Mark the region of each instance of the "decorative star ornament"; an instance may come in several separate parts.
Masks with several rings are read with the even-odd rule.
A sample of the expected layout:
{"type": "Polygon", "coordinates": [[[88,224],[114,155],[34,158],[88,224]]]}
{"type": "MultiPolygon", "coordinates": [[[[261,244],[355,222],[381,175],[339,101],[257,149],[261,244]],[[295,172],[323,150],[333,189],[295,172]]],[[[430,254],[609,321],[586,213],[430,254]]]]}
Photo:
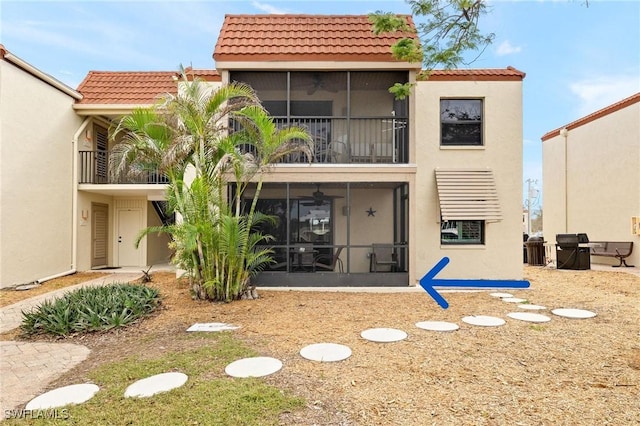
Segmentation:
{"type": "Polygon", "coordinates": [[[375,217],[375,215],[376,211],[371,207],[367,210],[366,211],[368,215],[368,217],[371,216],[375,217]]]}

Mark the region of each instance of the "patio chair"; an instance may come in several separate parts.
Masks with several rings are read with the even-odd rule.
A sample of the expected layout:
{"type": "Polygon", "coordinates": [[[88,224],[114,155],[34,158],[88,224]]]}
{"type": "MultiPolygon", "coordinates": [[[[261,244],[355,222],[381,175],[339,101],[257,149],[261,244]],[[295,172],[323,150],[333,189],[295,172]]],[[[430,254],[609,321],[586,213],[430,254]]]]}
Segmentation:
{"type": "Polygon", "coordinates": [[[387,244],[372,244],[372,251],[370,255],[370,272],[394,272],[398,269],[397,255],[395,252],[393,245],[387,244]],[[382,266],[382,270],[378,269],[382,266]]]}
{"type": "Polygon", "coordinates": [[[339,273],[344,273],[343,263],[340,257],[341,252],[345,246],[338,246],[334,254],[333,255],[327,254],[321,254],[315,257],[314,262],[314,267],[317,269],[322,269],[330,271],[334,271],[337,265],[339,269],[339,273]],[[329,263],[325,262],[329,261],[329,263]]]}

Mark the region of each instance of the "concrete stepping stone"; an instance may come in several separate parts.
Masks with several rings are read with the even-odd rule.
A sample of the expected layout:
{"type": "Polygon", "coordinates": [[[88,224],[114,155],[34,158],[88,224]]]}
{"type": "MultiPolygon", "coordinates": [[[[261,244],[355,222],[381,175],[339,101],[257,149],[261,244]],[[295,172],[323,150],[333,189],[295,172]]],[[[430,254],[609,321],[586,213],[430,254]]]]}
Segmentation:
{"type": "Polygon", "coordinates": [[[506,315],[513,319],[530,322],[539,323],[549,322],[552,319],[547,316],[539,314],[527,312],[513,312],[506,315]]]}
{"type": "Polygon", "coordinates": [[[502,298],[501,300],[505,302],[512,303],[516,303],[520,304],[527,301],[527,299],[518,298],[514,297],[508,297],[506,298],[502,298]]]}
{"type": "Polygon", "coordinates": [[[570,308],[561,308],[557,309],[553,309],[551,312],[558,316],[574,319],[583,319],[595,317],[597,314],[593,312],[586,310],[570,308]]]}
{"type": "Polygon", "coordinates": [[[247,358],[235,361],[226,366],[225,371],[229,376],[241,378],[266,376],[274,373],[280,370],[283,364],[280,360],[269,357],[253,357],[251,358],[247,358]]]}
{"type": "Polygon", "coordinates": [[[231,330],[239,329],[241,327],[230,324],[224,323],[195,323],[185,331],[192,332],[215,332],[231,330]]]}
{"type": "Polygon", "coordinates": [[[545,306],[532,304],[518,304],[517,307],[520,308],[530,310],[546,310],[547,308],[545,306]]]}
{"type": "Polygon", "coordinates": [[[462,321],[468,324],[479,326],[485,326],[489,327],[502,326],[507,322],[504,319],[496,317],[490,316],[478,315],[476,316],[467,316],[462,318],[462,321]]]}
{"type": "Polygon", "coordinates": [[[177,372],[170,372],[155,375],[144,379],[139,380],[127,387],[124,396],[127,397],[149,397],[159,393],[166,392],[183,385],[188,379],[187,375],[177,372]]]}
{"type": "Polygon", "coordinates": [[[493,293],[490,293],[490,296],[498,298],[508,298],[513,297],[513,295],[509,293],[497,292],[493,293]]]}
{"type": "Polygon", "coordinates": [[[300,355],[306,359],[314,361],[329,362],[341,361],[350,357],[353,351],[348,346],[332,343],[319,343],[306,346],[300,351],[300,355]]]}
{"type": "Polygon", "coordinates": [[[446,332],[453,331],[460,329],[458,325],[454,323],[442,321],[423,321],[415,324],[417,328],[420,328],[425,330],[434,331],[446,332]]]}
{"type": "Polygon", "coordinates": [[[79,404],[89,400],[98,392],[99,388],[96,384],[76,384],[55,389],[45,393],[31,400],[25,407],[26,410],[45,410],[65,406],[71,404],[79,404]]]}
{"type": "Polygon", "coordinates": [[[361,337],[367,340],[380,343],[386,343],[400,341],[405,339],[408,337],[407,333],[403,331],[398,329],[388,328],[373,328],[361,332],[361,337]]]}

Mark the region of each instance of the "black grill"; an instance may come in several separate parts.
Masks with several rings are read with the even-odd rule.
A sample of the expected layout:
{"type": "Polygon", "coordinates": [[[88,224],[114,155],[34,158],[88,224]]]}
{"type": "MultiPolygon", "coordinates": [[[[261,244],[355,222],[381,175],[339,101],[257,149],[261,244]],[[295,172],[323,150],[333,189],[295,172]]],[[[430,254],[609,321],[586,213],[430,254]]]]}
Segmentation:
{"type": "Polygon", "coordinates": [[[587,234],[582,233],[576,234],[556,234],[556,253],[557,269],[562,269],[583,270],[590,269],[590,250],[587,244],[589,241],[587,234]]]}

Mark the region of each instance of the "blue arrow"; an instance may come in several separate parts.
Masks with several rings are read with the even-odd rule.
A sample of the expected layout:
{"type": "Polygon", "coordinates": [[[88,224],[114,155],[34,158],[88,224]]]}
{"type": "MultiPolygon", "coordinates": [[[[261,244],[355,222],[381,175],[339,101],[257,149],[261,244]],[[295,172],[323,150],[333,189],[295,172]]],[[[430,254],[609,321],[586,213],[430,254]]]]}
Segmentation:
{"type": "Polygon", "coordinates": [[[447,257],[443,257],[430,271],[425,274],[423,278],[419,281],[420,285],[443,309],[447,309],[449,306],[448,302],[437,292],[434,286],[460,287],[483,288],[527,288],[531,285],[529,281],[519,280],[492,280],[446,279],[435,279],[435,277],[451,260],[447,257]]]}

